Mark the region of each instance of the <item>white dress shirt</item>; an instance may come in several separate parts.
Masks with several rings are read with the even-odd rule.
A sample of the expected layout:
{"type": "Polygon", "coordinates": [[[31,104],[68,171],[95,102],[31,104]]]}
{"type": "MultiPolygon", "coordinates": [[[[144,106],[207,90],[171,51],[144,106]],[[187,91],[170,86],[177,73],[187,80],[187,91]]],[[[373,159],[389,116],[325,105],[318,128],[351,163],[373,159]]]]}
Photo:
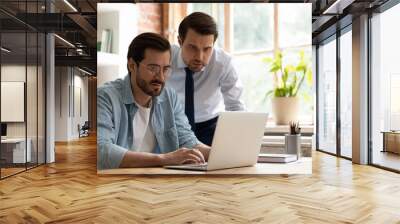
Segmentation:
{"type": "MultiPolygon", "coordinates": [[[[246,109],[240,98],[243,90],[242,85],[232,64],[231,57],[221,49],[214,47],[212,55],[209,62],[200,72],[196,72],[193,74],[194,84],[194,99],[195,121],[197,123],[206,121],[215,118],[222,111],[237,111],[246,109]]],[[[166,86],[172,87],[177,93],[178,97],[184,106],[185,98],[185,78],[186,74],[185,67],[187,67],[182,58],[180,46],[174,45],[172,46],[171,75],[166,82],[166,86]]]]}

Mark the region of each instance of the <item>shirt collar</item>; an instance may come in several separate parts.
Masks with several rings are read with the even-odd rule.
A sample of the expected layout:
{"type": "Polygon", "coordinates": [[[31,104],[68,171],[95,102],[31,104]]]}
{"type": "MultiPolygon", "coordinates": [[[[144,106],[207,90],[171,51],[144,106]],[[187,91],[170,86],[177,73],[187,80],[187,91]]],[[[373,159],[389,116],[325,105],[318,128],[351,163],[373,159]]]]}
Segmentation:
{"type": "Polygon", "coordinates": [[[179,68],[183,68],[187,67],[187,66],[183,60],[182,55],[182,51],[180,47],[179,50],[177,62],[177,67],[179,68]]]}
{"type": "MultiPolygon", "coordinates": [[[[131,84],[130,75],[129,73],[124,77],[123,81],[122,90],[122,99],[124,104],[136,104],[132,91],[131,84]]],[[[164,91],[163,89],[159,97],[152,97],[151,105],[155,105],[164,101],[164,96],[163,91],[164,91]]]]}
{"type": "Polygon", "coordinates": [[[134,103],[137,107],[145,110],[150,109],[153,105],[153,99],[151,99],[149,106],[150,107],[146,107],[142,106],[135,101],[134,102],[134,103]]]}

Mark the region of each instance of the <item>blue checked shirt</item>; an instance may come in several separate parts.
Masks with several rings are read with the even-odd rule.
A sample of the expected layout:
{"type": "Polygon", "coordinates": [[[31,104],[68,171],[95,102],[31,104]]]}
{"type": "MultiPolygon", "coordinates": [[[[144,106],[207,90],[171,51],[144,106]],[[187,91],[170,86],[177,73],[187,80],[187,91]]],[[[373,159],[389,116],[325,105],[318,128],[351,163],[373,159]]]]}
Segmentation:
{"type": "MultiPolygon", "coordinates": [[[[133,151],[133,139],[134,134],[132,121],[138,108],[135,103],[131,88],[130,76],[128,75],[123,79],[119,79],[109,82],[98,88],[97,93],[97,153],[97,169],[110,169],[119,167],[125,153],[129,150],[133,151]]],[[[184,109],[175,92],[171,89],[166,87],[158,97],[153,97],[150,119],[150,124],[153,128],[156,140],[156,147],[153,151],[156,153],[165,153],[173,151],[181,147],[191,148],[200,143],[192,132],[187,118],[184,113],[184,109]]]]}

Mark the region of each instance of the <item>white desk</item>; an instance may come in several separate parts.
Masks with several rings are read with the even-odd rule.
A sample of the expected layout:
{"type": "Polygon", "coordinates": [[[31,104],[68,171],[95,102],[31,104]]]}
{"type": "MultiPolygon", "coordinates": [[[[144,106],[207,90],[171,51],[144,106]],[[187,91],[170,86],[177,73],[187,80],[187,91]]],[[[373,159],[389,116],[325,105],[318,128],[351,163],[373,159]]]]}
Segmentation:
{"type": "Polygon", "coordinates": [[[13,163],[20,163],[31,162],[31,146],[32,142],[30,138],[27,138],[26,142],[28,143],[25,152],[25,138],[7,138],[5,139],[1,139],[2,151],[2,157],[6,159],[6,162],[13,163]],[[11,160],[11,153],[12,155],[12,162],[11,160]],[[5,158],[9,156],[10,158],[5,158]],[[26,159],[27,157],[27,161],[25,161],[26,159]]]}
{"type": "Polygon", "coordinates": [[[238,168],[226,169],[211,171],[196,171],[184,170],[166,169],[161,167],[149,168],[125,168],[102,170],[98,170],[96,174],[101,175],[147,175],[210,175],[212,176],[217,175],[232,176],[241,175],[254,176],[259,176],[275,174],[312,174],[312,157],[304,157],[299,160],[295,162],[287,163],[259,163],[254,166],[238,168]]]}

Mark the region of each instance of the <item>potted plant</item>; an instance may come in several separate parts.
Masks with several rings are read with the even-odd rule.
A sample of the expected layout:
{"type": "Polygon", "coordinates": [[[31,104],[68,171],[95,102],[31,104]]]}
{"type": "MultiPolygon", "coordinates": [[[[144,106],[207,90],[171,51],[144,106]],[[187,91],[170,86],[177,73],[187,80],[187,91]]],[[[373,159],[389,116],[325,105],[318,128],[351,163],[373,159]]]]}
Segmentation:
{"type": "Polygon", "coordinates": [[[273,58],[264,58],[263,61],[270,65],[269,71],[273,78],[273,89],[267,92],[266,97],[271,96],[272,109],[272,113],[277,125],[285,125],[289,123],[289,121],[294,121],[298,120],[299,102],[299,92],[306,78],[307,82],[310,86],[312,82],[312,73],[309,64],[309,59],[305,57],[303,50],[299,52],[299,60],[297,64],[288,64],[283,66],[282,60],[283,54],[278,51],[273,58]]]}

